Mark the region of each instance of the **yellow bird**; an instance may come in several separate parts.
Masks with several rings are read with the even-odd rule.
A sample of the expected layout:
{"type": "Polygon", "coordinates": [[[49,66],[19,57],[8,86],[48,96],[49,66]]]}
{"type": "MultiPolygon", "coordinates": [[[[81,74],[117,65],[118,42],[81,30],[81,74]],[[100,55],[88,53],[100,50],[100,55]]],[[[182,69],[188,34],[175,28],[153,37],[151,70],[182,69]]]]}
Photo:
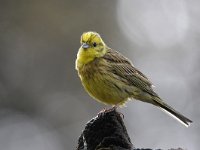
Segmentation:
{"type": "Polygon", "coordinates": [[[117,106],[123,105],[127,100],[132,98],[155,105],[169,114],[179,121],[187,127],[193,122],[181,114],[165,103],[154,91],[152,87],[152,84],[149,80],[144,74],[134,67],[131,61],[118,52],[108,47],[104,42],[99,34],[95,32],[84,32],[81,37],[81,46],[78,52],[76,62],[76,69],[83,85],[85,89],[89,94],[93,98],[102,103],[117,106]]]}

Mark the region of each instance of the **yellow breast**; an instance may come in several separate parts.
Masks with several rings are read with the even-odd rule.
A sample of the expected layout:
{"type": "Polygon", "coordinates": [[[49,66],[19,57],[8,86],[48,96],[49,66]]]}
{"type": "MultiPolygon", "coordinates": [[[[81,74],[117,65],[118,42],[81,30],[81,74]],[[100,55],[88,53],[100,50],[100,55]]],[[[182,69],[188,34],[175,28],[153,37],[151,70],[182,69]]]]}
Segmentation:
{"type": "Polygon", "coordinates": [[[85,89],[89,94],[92,97],[102,103],[106,104],[115,105],[121,103],[121,104],[127,99],[128,95],[124,95],[120,88],[116,85],[120,83],[117,83],[115,82],[111,75],[108,74],[105,70],[104,66],[102,62],[103,60],[100,58],[98,58],[93,61],[87,64],[82,66],[82,68],[78,70],[82,83],[85,89]]]}

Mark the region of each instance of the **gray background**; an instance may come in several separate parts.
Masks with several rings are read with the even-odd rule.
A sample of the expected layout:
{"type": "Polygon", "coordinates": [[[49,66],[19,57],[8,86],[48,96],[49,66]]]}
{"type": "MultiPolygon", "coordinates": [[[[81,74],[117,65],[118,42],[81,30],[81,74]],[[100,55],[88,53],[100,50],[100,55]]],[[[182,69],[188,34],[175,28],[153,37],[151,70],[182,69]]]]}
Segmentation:
{"type": "Polygon", "coordinates": [[[148,76],[155,85],[155,91],[169,104],[194,121],[191,127],[186,128],[162,112],[151,105],[136,101],[131,101],[127,103],[127,107],[119,109],[125,116],[124,120],[131,138],[136,147],[164,148],[179,147],[187,148],[189,150],[197,150],[200,146],[200,121],[199,117],[200,113],[200,104],[199,100],[200,96],[200,42],[200,1],[196,0],[191,1],[181,0],[147,0],[105,1],[89,0],[82,1],[52,0],[10,0],[12,1],[1,0],[0,3],[0,149],[5,150],[58,150],[75,149],[79,135],[84,128],[85,123],[97,114],[104,106],[91,99],[84,90],[77,75],[74,64],[79,46],[80,37],[83,32],[92,30],[100,33],[108,46],[119,51],[133,61],[135,66],[148,76]]]}

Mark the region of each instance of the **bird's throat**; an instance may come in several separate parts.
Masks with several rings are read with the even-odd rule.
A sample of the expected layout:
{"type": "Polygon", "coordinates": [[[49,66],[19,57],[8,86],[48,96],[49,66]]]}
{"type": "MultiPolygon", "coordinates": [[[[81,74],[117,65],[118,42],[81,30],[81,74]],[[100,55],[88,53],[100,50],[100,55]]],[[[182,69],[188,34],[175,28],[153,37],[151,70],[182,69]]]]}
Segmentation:
{"type": "Polygon", "coordinates": [[[81,67],[87,64],[95,59],[95,56],[92,54],[88,52],[90,51],[85,52],[87,51],[83,49],[80,49],[77,55],[76,64],[76,68],[78,69],[79,68],[83,68],[81,67]]]}

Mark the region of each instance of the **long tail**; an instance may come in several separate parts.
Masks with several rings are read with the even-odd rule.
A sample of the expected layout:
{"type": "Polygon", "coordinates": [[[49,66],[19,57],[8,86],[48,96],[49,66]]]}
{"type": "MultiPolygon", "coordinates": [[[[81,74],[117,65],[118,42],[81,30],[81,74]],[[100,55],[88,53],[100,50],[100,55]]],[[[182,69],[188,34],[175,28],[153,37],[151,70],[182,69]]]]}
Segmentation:
{"type": "Polygon", "coordinates": [[[163,102],[160,98],[156,97],[153,98],[153,99],[155,103],[153,104],[157,106],[162,110],[174,118],[187,127],[189,127],[189,126],[192,122],[192,121],[181,114],[175,110],[167,104],[163,102]]]}

